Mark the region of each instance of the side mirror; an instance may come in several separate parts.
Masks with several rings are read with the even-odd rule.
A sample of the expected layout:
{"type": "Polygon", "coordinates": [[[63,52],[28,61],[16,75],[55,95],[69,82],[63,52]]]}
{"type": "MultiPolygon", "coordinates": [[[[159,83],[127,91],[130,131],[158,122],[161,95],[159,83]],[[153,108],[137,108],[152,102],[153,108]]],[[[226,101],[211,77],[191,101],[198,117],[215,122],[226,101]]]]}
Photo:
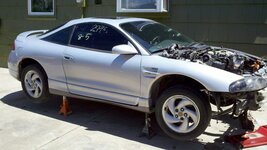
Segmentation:
{"type": "Polygon", "coordinates": [[[138,53],[136,49],[128,45],[124,44],[120,45],[118,45],[113,47],[112,49],[112,53],[115,54],[125,54],[123,55],[132,54],[137,54],[138,53]]]}

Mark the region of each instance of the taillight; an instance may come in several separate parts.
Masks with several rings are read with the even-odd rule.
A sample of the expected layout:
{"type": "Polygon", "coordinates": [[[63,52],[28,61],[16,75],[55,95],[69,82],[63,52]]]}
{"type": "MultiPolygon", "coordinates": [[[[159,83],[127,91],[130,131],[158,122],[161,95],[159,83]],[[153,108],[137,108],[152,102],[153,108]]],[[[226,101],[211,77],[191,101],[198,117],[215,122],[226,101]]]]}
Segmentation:
{"type": "Polygon", "coordinates": [[[16,46],[15,48],[15,41],[12,46],[12,50],[15,50],[16,46]]]}

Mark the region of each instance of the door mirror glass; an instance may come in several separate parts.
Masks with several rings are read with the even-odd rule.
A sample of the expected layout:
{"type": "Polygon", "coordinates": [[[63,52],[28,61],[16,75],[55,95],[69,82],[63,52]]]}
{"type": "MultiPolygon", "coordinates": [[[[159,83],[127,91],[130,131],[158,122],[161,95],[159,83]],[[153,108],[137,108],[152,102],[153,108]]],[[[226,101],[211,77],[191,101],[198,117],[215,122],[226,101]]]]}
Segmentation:
{"type": "Polygon", "coordinates": [[[112,49],[112,53],[115,54],[125,54],[123,55],[132,54],[137,54],[138,53],[136,49],[131,46],[124,44],[120,45],[118,45],[113,47],[112,49]]]}

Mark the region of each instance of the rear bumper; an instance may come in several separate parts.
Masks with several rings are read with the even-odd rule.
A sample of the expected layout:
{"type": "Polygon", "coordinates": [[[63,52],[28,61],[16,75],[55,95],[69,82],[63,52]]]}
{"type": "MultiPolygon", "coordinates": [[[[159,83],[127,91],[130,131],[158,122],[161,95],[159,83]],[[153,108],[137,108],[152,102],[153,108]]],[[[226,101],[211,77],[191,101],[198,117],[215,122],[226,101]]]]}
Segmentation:
{"type": "Polygon", "coordinates": [[[18,58],[15,51],[11,51],[8,58],[8,67],[10,75],[11,75],[18,80],[19,80],[19,71],[18,58]]]}

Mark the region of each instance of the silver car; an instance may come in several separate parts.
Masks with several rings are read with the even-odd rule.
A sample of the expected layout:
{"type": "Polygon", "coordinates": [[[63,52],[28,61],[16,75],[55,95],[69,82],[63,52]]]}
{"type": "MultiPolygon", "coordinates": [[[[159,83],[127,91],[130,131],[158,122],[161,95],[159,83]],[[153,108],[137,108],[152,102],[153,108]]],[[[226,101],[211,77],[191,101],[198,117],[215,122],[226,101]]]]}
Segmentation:
{"type": "Polygon", "coordinates": [[[18,35],[14,43],[14,47],[10,53],[8,63],[10,74],[20,81],[24,91],[31,100],[37,103],[46,101],[51,94],[94,100],[114,104],[147,113],[155,112],[156,120],[163,131],[168,135],[179,140],[191,140],[202,134],[208,125],[212,116],[211,103],[218,108],[216,115],[224,114],[223,107],[232,105],[231,110],[234,116],[238,116],[250,109],[258,109],[260,104],[264,99],[259,91],[267,87],[267,63],[264,59],[232,49],[211,46],[196,42],[176,31],[166,26],[151,20],[139,18],[86,18],[73,20],[51,30],[41,30],[24,32],[18,35]]]}

